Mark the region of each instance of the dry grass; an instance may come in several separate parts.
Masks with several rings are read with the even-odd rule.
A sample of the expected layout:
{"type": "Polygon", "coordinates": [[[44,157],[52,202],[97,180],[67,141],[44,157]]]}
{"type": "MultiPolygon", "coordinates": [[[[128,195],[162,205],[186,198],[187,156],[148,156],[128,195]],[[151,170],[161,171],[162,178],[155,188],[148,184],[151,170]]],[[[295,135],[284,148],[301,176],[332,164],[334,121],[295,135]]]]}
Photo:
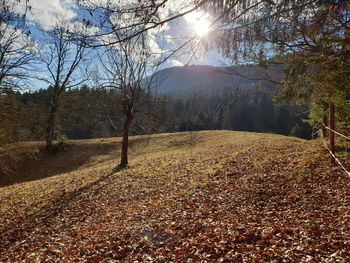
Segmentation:
{"type": "MultiPolygon", "coordinates": [[[[30,154],[28,159],[23,161],[11,175],[3,174],[1,180],[7,183],[12,182],[10,186],[3,187],[0,192],[1,208],[11,206],[23,208],[23,204],[18,206],[17,200],[26,200],[25,203],[35,204],[50,200],[52,195],[59,195],[63,189],[67,192],[74,191],[91,183],[98,180],[107,174],[113,173],[119,161],[120,138],[110,138],[106,139],[98,139],[69,141],[69,146],[67,150],[53,155],[45,153],[43,143],[24,143],[14,146],[25,153],[41,151],[34,159],[30,154]],[[5,195],[12,198],[1,198],[5,195]]],[[[173,134],[162,134],[130,137],[130,163],[129,168],[119,173],[115,172],[115,176],[136,175],[141,177],[148,176],[161,176],[176,172],[182,175],[185,171],[198,173],[199,180],[206,175],[214,172],[232,155],[239,152],[243,144],[255,144],[259,141],[266,140],[274,135],[263,135],[251,133],[237,133],[222,131],[215,131],[211,132],[188,132],[173,134]]]]}

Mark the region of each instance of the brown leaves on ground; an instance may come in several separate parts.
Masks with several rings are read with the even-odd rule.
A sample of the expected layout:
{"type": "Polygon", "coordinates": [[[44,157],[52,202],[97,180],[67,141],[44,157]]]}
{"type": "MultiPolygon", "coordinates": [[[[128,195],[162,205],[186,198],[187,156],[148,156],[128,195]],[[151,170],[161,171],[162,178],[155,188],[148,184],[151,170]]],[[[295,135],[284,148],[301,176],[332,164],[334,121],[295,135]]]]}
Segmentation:
{"type": "Polygon", "coordinates": [[[329,167],[327,155],[319,142],[311,142],[278,136],[262,134],[227,132],[200,132],[154,136],[146,143],[140,136],[132,149],[132,166],[118,173],[112,171],[115,160],[107,156],[95,164],[72,172],[33,182],[0,188],[0,229],[1,233],[0,248],[0,262],[34,261],[63,262],[81,261],[90,262],[138,262],[322,262],[345,262],[350,260],[350,180],[336,167],[329,167]]]}

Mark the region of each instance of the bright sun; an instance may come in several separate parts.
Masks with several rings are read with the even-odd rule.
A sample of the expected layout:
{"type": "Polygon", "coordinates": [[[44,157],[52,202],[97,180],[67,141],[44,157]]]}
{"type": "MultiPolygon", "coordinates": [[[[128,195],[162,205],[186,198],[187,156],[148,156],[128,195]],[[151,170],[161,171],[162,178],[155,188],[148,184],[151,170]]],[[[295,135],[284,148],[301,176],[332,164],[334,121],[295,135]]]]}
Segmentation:
{"type": "Polygon", "coordinates": [[[192,12],[186,16],[186,19],[189,24],[191,29],[200,37],[203,37],[208,34],[208,33],[210,29],[210,19],[208,15],[198,12],[192,12]]]}

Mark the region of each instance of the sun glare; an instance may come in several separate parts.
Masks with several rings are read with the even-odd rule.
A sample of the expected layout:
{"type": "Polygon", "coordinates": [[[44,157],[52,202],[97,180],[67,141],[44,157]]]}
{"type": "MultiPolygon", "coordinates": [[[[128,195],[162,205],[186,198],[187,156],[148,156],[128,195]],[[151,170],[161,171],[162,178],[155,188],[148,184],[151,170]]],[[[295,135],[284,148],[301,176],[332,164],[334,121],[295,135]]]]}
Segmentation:
{"type": "Polygon", "coordinates": [[[208,34],[208,33],[210,29],[210,19],[208,15],[198,12],[192,12],[186,16],[186,19],[189,24],[191,29],[194,31],[197,36],[202,37],[203,37],[208,34]]]}
{"type": "Polygon", "coordinates": [[[202,37],[206,35],[209,31],[209,25],[210,27],[209,21],[208,21],[205,19],[200,19],[202,20],[198,20],[196,24],[193,25],[193,28],[196,34],[200,37],[202,37]]]}

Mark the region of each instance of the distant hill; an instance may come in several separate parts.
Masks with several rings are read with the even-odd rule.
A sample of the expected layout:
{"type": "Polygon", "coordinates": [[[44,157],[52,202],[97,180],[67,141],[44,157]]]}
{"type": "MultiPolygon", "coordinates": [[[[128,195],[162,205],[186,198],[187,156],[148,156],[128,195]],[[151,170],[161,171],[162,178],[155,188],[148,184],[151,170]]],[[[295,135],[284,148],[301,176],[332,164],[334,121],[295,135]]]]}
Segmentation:
{"type": "MultiPolygon", "coordinates": [[[[225,89],[240,88],[246,89],[259,87],[269,89],[273,89],[277,86],[275,83],[263,80],[266,76],[266,70],[262,69],[257,66],[252,65],[246,66],[222,67],[190,65],[192,66],[174,67],[161,70],[155,74],[153,88],[158,95],[185,95],[189,93],[207,92],[210,93],[225,89]]],[[[277,80],[281,77],[282,71],[282,66],[276,66],[271,69],[269,69],[268,74],[273,80],[277,80]]]]}

